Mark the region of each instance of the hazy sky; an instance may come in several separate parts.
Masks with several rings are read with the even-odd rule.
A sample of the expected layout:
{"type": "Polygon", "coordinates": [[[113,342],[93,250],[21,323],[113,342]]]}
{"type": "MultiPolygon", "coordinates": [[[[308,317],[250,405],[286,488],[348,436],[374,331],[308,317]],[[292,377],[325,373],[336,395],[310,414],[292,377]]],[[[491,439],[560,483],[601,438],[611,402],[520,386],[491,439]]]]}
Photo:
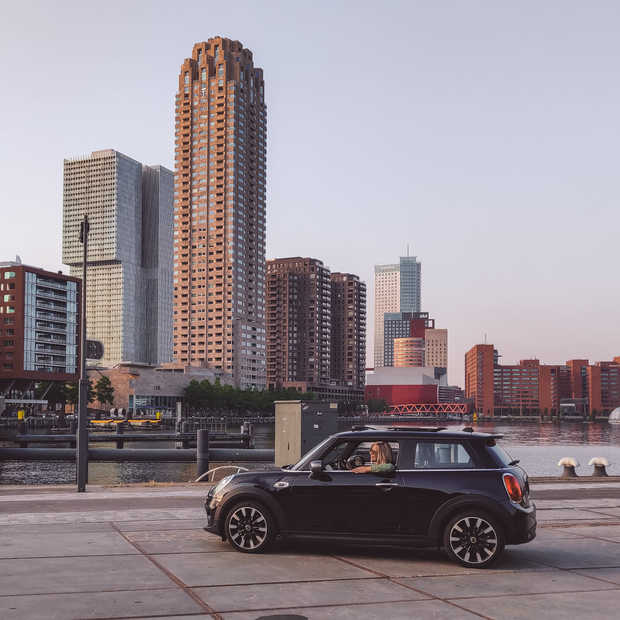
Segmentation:
{"type": "Polygon", "coordinates": [[[180,63],[191,54],[193,44],[218,34],[240,40],[253,51],[255,64],[264,69],[268,110],[267,191],[267,257],[298,255],[320,258],[333,270],[357,273],[369,284],[368,341],[372,344],[373,264],[396,262],[408,242],[422,262],[422,307],[449,330],[449,381],[462,384],[464,351],[485,338],[498,347],[506,362],[536,356],[550,364],[578,357],[602,360],[620,354],[620,225],[618,160],[620,117],[620,2],[382,1],[185,2],[5,2],[0,25],[0,260],[20,255],[25,263],[61,269],[62,159],[110,147],[146,163],[173,166],[173,104],[180,63]]]}

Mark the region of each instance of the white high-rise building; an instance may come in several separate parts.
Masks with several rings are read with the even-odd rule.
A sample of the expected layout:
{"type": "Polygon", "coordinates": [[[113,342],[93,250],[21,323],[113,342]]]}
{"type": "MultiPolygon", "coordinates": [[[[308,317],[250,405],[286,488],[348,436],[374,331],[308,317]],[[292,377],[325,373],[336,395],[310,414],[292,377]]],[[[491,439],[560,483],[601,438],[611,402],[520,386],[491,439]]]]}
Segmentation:
{"type": "Polygon", "coordinates": [[[375,265],[374,344],[374,368],[384,367],[384,315],[388,313],[409,312],[420,312],[421,304],[421,264],[415,256],[400,257],[399,264],[375,265]]]}
{"type": "Polygon", "coordinates": [[[101,341],[104,346],[103,364],[110,365],[125,361],[140,363],[157,364],[172,361],[173,210],[174,174],[162,166],[147,166],[114,150],[102,150],[80,158],[64,160],[63,219],[63,263],[69,266],[72,275],[81,277],[83,249],[79,239],[80,224],[87,213],[90,225],[86,292],[87,338],[101,341]]]}
{"type": "Polygon", "coordinates": [[[379,368],[384,366],[384,314],[389,313],[399,312],[400,308],[400,268],[399,264],[393,264],[389,265],[375,265],[375,281],[374,324],[374,367],[379,368]]]}

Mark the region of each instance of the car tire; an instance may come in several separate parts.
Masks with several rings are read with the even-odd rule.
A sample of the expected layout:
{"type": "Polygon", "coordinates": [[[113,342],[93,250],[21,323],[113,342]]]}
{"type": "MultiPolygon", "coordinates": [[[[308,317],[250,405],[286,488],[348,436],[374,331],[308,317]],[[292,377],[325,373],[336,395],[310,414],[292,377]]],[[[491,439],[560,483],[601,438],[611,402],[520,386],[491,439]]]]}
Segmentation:
{"type": "Polygon", "coordinates": [[[275,522],[271,513],[263,504],[254,501],[249,500],[236,503],[228,512],[225,522],[225,531],[226,537],[235,550],[246,553],[262,553],[270,547],[275,537],[275,522]]]}
{"type": "Polygon", "coordinates": [[[449,557],[454,561],[468,568],[486,568],[495,562],[501,555],[504,549],[505,541],[503,530],[496,518],[481,510],[474,509],[461,512],[450,519],[445,527],[443,539],[444,547],[449,557]]]}

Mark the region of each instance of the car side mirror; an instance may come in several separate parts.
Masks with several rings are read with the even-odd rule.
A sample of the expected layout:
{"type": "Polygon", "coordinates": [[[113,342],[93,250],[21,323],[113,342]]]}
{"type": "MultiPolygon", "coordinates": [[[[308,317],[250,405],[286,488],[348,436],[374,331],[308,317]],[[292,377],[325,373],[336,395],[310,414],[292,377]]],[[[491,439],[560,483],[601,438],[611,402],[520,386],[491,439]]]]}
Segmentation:
{"type": "Polygon", "coordinates": [[[310,472],[311,470],[310,478],[320,478],[323,471],[323,465],[321,460],[315,460],[310,462],[310,472]]]}

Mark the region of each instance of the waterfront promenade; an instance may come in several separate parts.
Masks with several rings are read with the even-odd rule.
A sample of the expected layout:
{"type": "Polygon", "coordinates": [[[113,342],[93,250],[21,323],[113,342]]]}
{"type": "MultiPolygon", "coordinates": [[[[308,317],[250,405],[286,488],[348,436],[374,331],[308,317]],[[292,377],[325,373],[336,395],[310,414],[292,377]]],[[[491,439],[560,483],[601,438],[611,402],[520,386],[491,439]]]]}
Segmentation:
{"type": "Polygon", "coordinates": [[[437,551],[360,550],[285,545],[266,555],[254,556],[236,553],[225,543],[203,531],[202,499],[206,486],[183,484],[154,486],[138,485],[109,488],[91,485],[85,494],[76,494],[71,487],[0,487],[0,619],[67,620],[78,618],[254,619],[275,617],[284,619],[465,618],[614,618],[620,605],[620,479],[599,482],[541,483],[532,485],[539,521],[538,537],[532,544],[509,548],[493,570],[477,571],[458,567],[437,551]]]}

